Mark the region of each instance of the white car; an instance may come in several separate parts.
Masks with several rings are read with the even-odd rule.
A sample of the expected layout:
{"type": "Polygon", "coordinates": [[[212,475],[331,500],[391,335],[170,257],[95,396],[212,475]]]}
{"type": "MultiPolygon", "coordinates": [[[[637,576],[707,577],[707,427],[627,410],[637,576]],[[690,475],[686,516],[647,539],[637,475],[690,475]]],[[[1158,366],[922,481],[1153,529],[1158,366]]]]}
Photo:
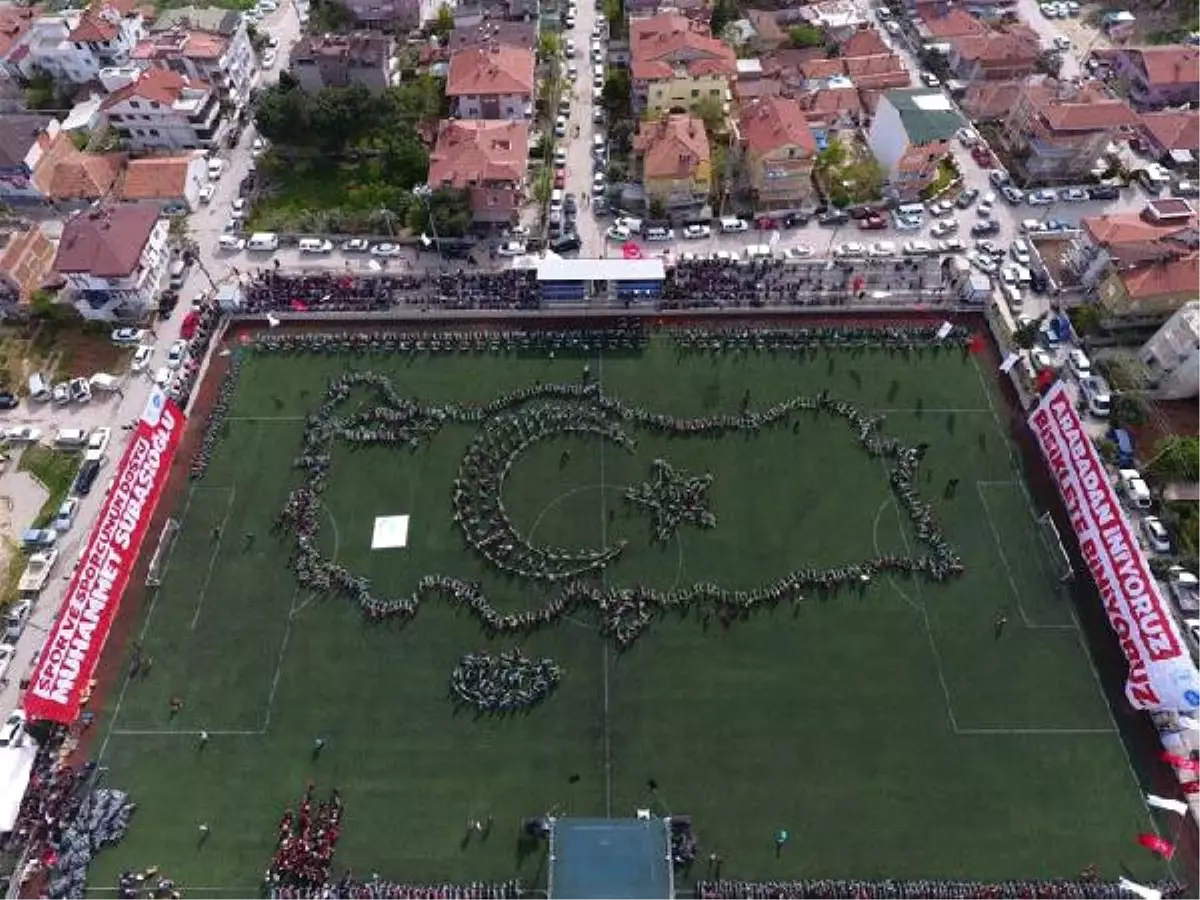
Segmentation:
{"type": "Polygon", "coordinates": [[[30,426],[17,426],[4,431],[3,435],[5,440],[10,443],[36,443],[40,438],[42,432],[37,428],[30,426]]]}
{"type": "Polygon", "coordinates": [[[392,257],[399,256],[402,251],[401,246],[394,243],[387,242],[377,244],[371,247],[370,252],[371,255],[381,257],[392,257]]]}
{"type": "Polygon", "coordinates": [[[744,219],[733,217],[727,217],[720,220],[721,231],[725,233],[731,233],[744,232],[749,230],[749,223],[744,219]]]}
{"type": "Polygon", "coordinates": [[[957,130],[956,135],[957,140],[965,147],[971,147],[976,143],[978,136],[974,130],[968,127],[964,127],[957,130]]]}
{"type": "Polygon", "coordinates": [[[1019,271],[1017,267],[1013,265],[1005,265],[1000,268],[999,276],[1004,284],[1014,288],[1019,287],[1019,271]]]}
{"type": "Polygon", "coordinates": [[[301,254],[318,255],[330,253],[334,250],[333,242],[327,239],[313,238],[304,238],[299,241],[298,249],[301,254]]]}
{"type": "Polygon", "coordinates": [[[140,344],[142,340],[146,335],[146,331],[141,329],[125,327],[116,329],[111,333],[110,338],[112,343],[120,345],[135,345],[140,344]]]}
{"type": "Polygon", "coordinates": [[[672,229],[661,227],[649,227],[643,233],[644,239],[649,242],[666,242],[674,240],[675,234],[672,229]]]}
{"type": "Polygon", "coordinates": [[[367,253],[370,249],[370,244],[368,240],[360,238],[355,238],[347,241],[342,245],[341,250],[346,253],[367,253]]]}
{"type": "Polygon", "coordinates": [[[1158,553],[1171,553],[1171,543],[1169,534],[1160,520],[1154,516],[1144,516],[1141,521],[1143,531],[1147,544],[1152,551],[1158,553]]]}
{"type": "Polygon", "coordinates": [[[262,67],[265,69],[269,69],[273,67],[277,59],[277,55],[275,51],[269,48],[262,56],[262,67]]]}
{"type": "Polygon", "coordinates": [[[683,230],[682,235],[684,239],[690,240],[705,239],[711,237],[712,233],[710,226],[703,224],[689,224],[683,230]]]}
{"type": "Polygon", "coordinates": [[[145,344],[139,346],[135,352],[131,364],[131,371],[137,373],[146,370],[153,355],[155,348],[151,345],[145,344]]]}
{"type": "Polygon", "coordinates": [[[1042,189],[1030,192],[1026,197],[1026,203],[1031,206],[1048,205],[1052,204],[1057,201],[1058,197],[1057,193],[1053,190],[1049,189],[1042,189]]]}
{"type": "Polygon", "coordinates": [[[860,243],[856,242],[849,242],[838,246],[835,250],[835,255],[843,257],[857,257],[866,255],[866,247],[860,243]]]}
{"type": "Polygon", "coordinates": [[[1040,347],[1034,347],[1030,352],[1030,362],[1036,372],[1038,372],[1057,369],[1051,356],[1048,351],[1040,347]]]}
{"type": "Polygon", "coordinates": [[[576,54],[576,46],[574,40],[568,38],[564,43],[564,53],[567,58],[573,58],[576,54]]]}
{"type": "Polygon", "coordinates": [[[1077,377],[1082,378],[1092,373],[1091,372],[1090,361],[1085,353],[1076,347],[1067,352],[1067,361],[1070,368],[1077,377]]]}
{"type": "Polygon", "coordinates": [[[936,221],[931,229],[931,236],[935,238],[940,238],[958,231],[959,227],[959,222],[953,218],[944,218],[936,221]]]}
{"type": "Polygon", "coordinates": [[[567,116],[559,115],[556,120],[554,130],[555,135],[560,138],[565,138],[567,133],[568,121],[566,117],[567,116]]]}
{"type": "Polygon", "coordinates": [[[602,194],[605,192],[606,184],[606,179],[603,172],[598,172],[594,174],[593,183],[593,194],[602,194]]]}
{"type": "Polygon", "coordinates": [[[1031,262],[1031,257],[1029,244],[1024,239],[1015,239],[1010,246],[1010,255],[1017,264],[1028,267],[1031,262]]]}
{"type": "Polygon", "coordinates": [[[890,241],[879,241],[870,245],[868,253],[872,257],[879,258],[892,257],[896,255],[897,249],[895,243],[890,241]]]}
{"type": "Polygon", "coordinates": [[[225,169],[226,163],[220,159],[210,159],[207,164],[207,173],[210,181],[214,181],[219,180],[225,169]]]}
{"type": "Polygon", "coordinates": [[[1069,188],[1064,190],[1060,194],[1060,199],[1066,202],[1085,202],[1089,200],[1090,196],[1087,191],[1082,188],[1069,188]]]}
{"type": "Polygon", "coordinates": [[[923,221],[920,217],[904,216],[897,216],[894,222],[894,226],[896,230],[905,231],[919,231],[923,226],[923,221]]]}
{"type": "Polygon", "coordinates": [[[894,20],[889,20],[884,23],[884,27],[887,32],[892,35],[899,35],[901,32],[901,26],[894,20]]]}
{"type": "Polygon", "coordinates": [[[561,146],[555,148],[554,155],[554,162],[556,167],[565,167],[567,162],[567,152],[565,147],[561,146]]]}
{"type": "Polygon", "coordinates": [[[244,250],[246,246],[246,239],[237,236],[232,234],[222,234],[219,239],[218,244],[218,248],[223,251],[232,252],[244,250]]]}
{"type": "Polygon", "coordinates": [[[811,245],[803,243],[798,244],[783,251],[783,255],[785,259],[801,259],[810,258],[815,255],[815,248],[811,245]]]}
{"type": "Polygon", "coordinates": [[[524,225],[515,225],[506,230],[506,236],[519,239],[525,239],[529,237],[531,232],[529,227],[524,225]]]}
{"type": "Polygon", "coordinates": [[[1056,36],[1053,40],[1053,47],[1055,51],[1065,52],[1071,49],[1072,45],[1070,40],[1062,36],[1056,36]]]}
{"type": "Polygon", "coordinates": [[[180,367],[187,355],[188,349],[188,341],[180,339],[173,342],[168,352],[166,364],[169,369],[176,369],[180,367]]]}
{"type": "Polygon", "coordinates": [[[953,214],[955,207],[950,201],[939,201],[930,206],[929,210],[931,215],[936,218],[941,218],[949,216],[953,214]]]}
{"type": "Polygon", "coordinates": [[[982,200],[977,204],[976,209],[977,215],[982,218],[987,218],[991,216],[993,211],[993,205],[994,201],[991,199],[993,195],[988,195],[988,197],[982,200]]]}
{"type": "Polygon", "coordinates": [[[902,253],[906,256],[922,256],[931,255],[936,252],[935,247],[930,243],[926,241],[909,241],[904,244],[902,253]]]}
{"type": "Polygon", "coordinates": [[[172,376],[172,370],[164,366],[156,370],[153,375],[152,380],[155,385],[161,388],[165,388],[170,383],[172,376]]]}
{"type": "Polygon", "coordinates": [[[0,645],[0,678],[5,678],[14,658],[16,649],[14,645],[6,643],[0,645]]]}
{"type": "Polygon", "coordinates": [[[64,501],[59,508],[52,523],[53,528],[60,533],[64,533],[70,529],[75,519],[80,502],[79,498],[75,497],[71,497],[64,501]]]}
{"type": "Polygon", "coordinates": [[[949,238],[938,241],[939,250],[944,253],[962,253],[966,251],[966,246],[962,240],[956,237],[949,238]]]}
{"type": "Polygon", "coordinates": [[[111,428],[107,427],[97,427],[90,434],[86,452],[92,452],[103,453],[107,448],[111,439],[111,428]]]}
{"type": "Polygon", "coordinates": [[[622,225],[612,225],[605,233],[608,239],[614,241],[628,241],[631,237],[631,233],[629,229],[622,225]]]}
{"type": "Polygon", "coordinates": [[[18,746],[25,727],[26,717],[23,711],[18,709],[9,714],[0,730],[0,748],[6,748],[18,746]]]}
{"type": "Polygon", "coordinates": [[[198,196],[199,202],[202,204],[208,204],[212,199],[215,194],[216,189],[215,185],[211,184],[205,184],[200,190],[198,196]]]}
{"type": "Polygon", "coordinates": [[[929,88],[937,88],[941,86],[941,81],[937,76],[929,72],[922,72],[920,76],[921,81],[929,88]]]}
{"type": "Polygon", "coordinates": [[[68,382],[61,382],[54,385],[52,391],[52,403],[65,405],[70,402],[71,396],[70,387],[68,382]]]}
{"type": "Polygon", "coordinates": [[[969,255],[969,260],[971,264],[986,274],[993,274],[997,271],[998,266],[994,258],[990,255],[980,250],[974,250],[969,255]]]}
{"type": "Polygon", "coordinates": [[[497,254],[501,256],[510,257],[523,256],[526,252],[526,245],[520,241],[511,241],[504,244],[497,249],[497,254]]]}

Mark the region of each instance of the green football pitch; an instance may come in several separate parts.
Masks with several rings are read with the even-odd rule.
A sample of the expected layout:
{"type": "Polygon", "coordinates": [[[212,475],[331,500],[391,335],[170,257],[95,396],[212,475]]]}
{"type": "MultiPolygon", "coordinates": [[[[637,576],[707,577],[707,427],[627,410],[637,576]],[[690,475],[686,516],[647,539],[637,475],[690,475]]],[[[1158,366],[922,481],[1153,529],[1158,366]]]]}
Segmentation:
{"type": "MultiPolygon", "coordinates": [[[[140,807],[128,836],[93,864],[90,890],[107,891],[121,869],[158,865],[191,896],[253,896],[272,855],[276,822],[309,781],[341,791],[347,813],[335,868],[404,881],[545,880],[545,854],[522,849],[518,824],[529,815],[632,816],[638,808],[692,815],[703,856],[718,851],[728,878],[1070,878],[1094,862],[1105,876],[1163,874],[1131,840],[1151,822],[1013,455],[991,371],[982,357],[836,350],[799,355],[747,352],[683,355],[664,334],[639,353],[592,357],[486,353],[430,355],[248,355],[209,471],[177,503],[180,533],[135,625],[153,672],[112,690],[96,728],[106,783],[128,790],[140,807]],[[949,582],[881,575],[864,588],[780,605],[729,625],[672,615],[654,620],[629,650],[602,639],[586,608],[527,637],[488,639],[472,615],[431,597],[408,623],[367,621],[351,601],[303,591],[288,566],[294,543],[271,527],[302,475],[293,467],[310,413],[323,403],[330,380],[350,369],[388,375],[400,394],[426,404],[486,401],[537,383],[580,383],[585,364],[607,397],[676,417],[731,414],[821,392],[887,418],[881,434],[928,446],[917,484],[967,571],[949,582]],[[563,682],[542,706],[508,718],[478,717],[449,701],[449,675],[464,653],[514,649],[561,664],[563,682]],[[491,817],[496,824],[487,839],[467,838],[467,821],[491,817]],[[792,838],[777,856],[773,837],[782,827],[792,838]]],[[[512,524],[534,545],[592,549],[626,539],[626,551],[602,575],[606,584],[670,589],[705,582],[747,591],[803,566],[829,567],[918,550],[912,525],[889,487],[886,464],[865,454],[842,419],[796,414],[798,425],[718,437],[668,437],[632,429],[634,448],[570,436],[537,444],[515,461],[502,494],[512,524]],[[660,458],[689,475],[711,474],[712,529],[684,526],[663,544],[651,540],[648,518],[621,498],[660,458]]],[[[478,425],[448,424],[418,450],[335,444],[318,537],[322,552],[369,579],[380,597],[409,596],[424,575],[475,580],[502,611],[535,610],[552,589],[496,572],[467,546],[452,516],[451,486],[478,425]],[[409,515],[407,547],[371,550],[375,518],[409,515]]],[[[372,392],[356,387],[349,406],[370,407],[372,392]]]]}

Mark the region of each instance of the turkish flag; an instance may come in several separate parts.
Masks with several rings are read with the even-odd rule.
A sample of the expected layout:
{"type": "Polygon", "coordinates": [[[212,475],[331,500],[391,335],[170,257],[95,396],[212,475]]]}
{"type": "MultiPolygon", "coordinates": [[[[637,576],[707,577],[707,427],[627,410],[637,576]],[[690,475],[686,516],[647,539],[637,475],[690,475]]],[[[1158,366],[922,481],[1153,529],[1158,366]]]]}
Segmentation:
{"type": "Polygon", "coordinates": [[[635,242],[627,242],[622,247],[622,254],[625,259],[630,260],[643,259],[643,254],[641,249],[635,242]]]}
{"type": "Polygon", "coordinates": [[[1185,794],[1190,795],[1200,793],[1200,781],[1194,781],[1190,782],[1185,782],[1181,784],[1182,789],[1185,794]]]}
{"type": "Polygon", "coordinates": [[[1194,773],[1200,772],[1200,761],[1185,757],[1180,756],[1164,750],[1160,755],[1160,759],[1178,769],[1194,773]]]}
{"type": "Polygon", "coordinates": [[[854,279],[852,286],[855,292],[862,290],[864,286],[865,282],[864,278],[861,276],[859,276],[854,279]]]}
{"type": "Polygon", "coordinates": [[[291,302],[291,309],[298,312],[304,312],[308,311],[308,307],[303,301],[294,298],[291,302]]]}
{"type": "Polygon", "coordinates": [[[1139,833],[1136,839],[1137,843],[1167,860],[1171,860],[1175,852],[1175,848],[1174,844],[1158,835],[1147,833],[1139,833]]]}
{"type": "Polygon", "coordinates": [[[968,350],[973,353],[982,353],[986,351],[987,346],[985,337],[979,333],[975,333],[969,338],[967,345],[968,350]]]}
{"type": "Polygon", "coordinates": [[[1044,369],[1037,374],[1037,388],[1040,393],[1043,393],[1053,386],[1058,377],[1052,369],[1044,369]]]}

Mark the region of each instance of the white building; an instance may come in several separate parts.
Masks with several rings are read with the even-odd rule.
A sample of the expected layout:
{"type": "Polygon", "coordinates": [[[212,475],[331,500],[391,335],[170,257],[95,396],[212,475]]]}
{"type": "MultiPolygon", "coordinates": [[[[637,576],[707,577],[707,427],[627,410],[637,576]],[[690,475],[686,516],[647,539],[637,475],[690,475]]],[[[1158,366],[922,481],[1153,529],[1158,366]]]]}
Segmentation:
{"type": "Polygon", "coordinates": [[[107,70],[100,76],[106,86],[124,83],[105,99],[102,105],[105,116],[132,150],[178,150],[210,147],[216,145],[222,130],[221,106],[216,91],[207,82],[191,79],[168,69],[154,68],[144,72],[133,66],[117,70],[107,70]]]}
{"type": "Polygon", "coordinates": [[[1139,352],[1139,357],[1147,369],[1156,396],[1165,399],[1188,399],[1200,396],[1200,301],[1194,301],[1184,305],[1174,313],[1146,343],[1139,352]]]}
{"type": "Polygon", "coordinates": [[[145,32],[142,15],[124,0],[120,2],[96,2],[84,10],[70,10],[38,17],[17,40],[18,45],[7,53],[8,67],[22,78],[29,79],[40,73],[47,73],[56,80],[81,84],[96,79],[101,68],[123,64],[145,32]]]}
{"type": "Polygon", "coordinates": [[[64,224],[53,269],[64,278],[71,297],[80,314],[90,320],[136,320],[155,307],[157,295],[164,286],[169,259],[168,242],[168,224],[155,205],[130,204],[109,206],[80,213],[64,224]]]}
{"type": "Polygon", "coordinates": [[[131,63],[145,70],[157,67],[171,70],[195,80],[208,81],[237,109],[247,104],[257,71],[258,61],[250,40],[245,19],[237,14],[227,14],[219,18],[204,17],[205,27],[187,24],[189,20],[183,20],[168,29],[156,28],[132,50],[131,63]]]}

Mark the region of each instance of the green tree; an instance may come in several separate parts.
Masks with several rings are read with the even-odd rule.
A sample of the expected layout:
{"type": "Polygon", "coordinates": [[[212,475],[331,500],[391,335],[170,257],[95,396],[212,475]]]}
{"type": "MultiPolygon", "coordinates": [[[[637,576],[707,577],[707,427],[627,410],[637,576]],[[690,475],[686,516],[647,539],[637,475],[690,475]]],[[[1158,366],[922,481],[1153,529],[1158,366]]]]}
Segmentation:
{"type": "Polygon", "coordinates": [[[538,53],[541,59],[545,60],[557,58],[562,53],[562,46],[560,38],[557,33],[550,31],[543,31],[539,34],[538,43],[538,53]]]}
{"type": "Polygon", "coordinates": [[[1162,439],[1155,448],[1155,456],[1142,468],[1148,475],[1158,481],[1179,481],[1192,483],[1200,479],[1197,474],[1200,469],[1200,438],[1188,435],[1172,435],[1162,439]]]}
{"type": "Polygon", "coordinates": [[[414,132],[406,128],[391,130],[383,137],[379,162],[382,176],[406,191],[426,181],[429,169],[429,159],[427,149],[414,132]]]}
{"type": "Polygon", "coordinates": [[[69,307],[58,303],[54,294],[43,289],[33,291],[30,298],[33,316],[40,321],[50,323],[57,323],[71,317],[73,310],[69,307]]]}
{"type": "Polygon", "coordinates": [[[344,5],[336,0],[313,0],[309,7],[310,17],[310,26],[312,30],[319,33],[338,32],[351,27],[354,23],[354,17],[344,5]]]}
{"type": "Polygon", "coordinates": [[[39,110],[53,110],[58,107],[57,90],[55,83],[50,75],[43,72],[38,72],[30,79],[26,92],[26,104],[30,109],[39,110]]]}
{"type": "Polygon", "coordinates": [[[789,41],[793,47],[806,48],[822,46],[825,40],[822,30],[812,25],[803,24],[790,28],[788,32],[789,41]]]}
{"type": "Polygon", "coordinates": [[[281,85],[266,88],[260,95],[255,110],[255,126],[258,133],[270,142],[276,149],[290,147],[304,147],[313,142],[314,136],[311,124],[311,106],[309,96],[298,88],[290,89],[281,85]]]}
{"type": "Polygon", "coordinates": [[[615,39],[623,39],[626,34],[627,25],[624,0],[605,0],[604,7],[604,13],[609,29],[609,35],[615,39]]]}
{"type": "Polygon", "coordinates": [[[739,18],[740,14],[736,0],[716,0],[710,19],[710,29],[712,34],[717,35],[723,34],[728,25],[739,18]]]}
{"type": "Polygon", "coordinates": [[[1060,75],[1064,62],[1062,54],[1060,52],[1052,50],[1042,51],[1036,62],[1036,70],[1041,73],[1056,78],[1060,75]]]}
{"type": "Polygon", "coordinates": [[[1082,336],[1094,335],[1102,331],[1102,314],[1098,306],[1094,304],[1084,304],[1070,309],[1068,315],[1075,331],[1082,336]]]}
{"type": "Polygon", "coordinates": [[[409,223],[412,229],[423,234],[435,234],[440,238],[459,237],[465,234],[470,227],[472,219],[467,191],[444,187],[435,190],[426,202],[416,203],[410,208],[409,223]]]}
{"type": "Polygon", "coordinates": [[[376,101],[369,89],[360,83],[354,83],[346,87],[324,88],[315,96],[310,113],[310,123],[316,142],[326,152],[335,153],[357,145],[365,137],[377,131],[382,124],[382,105],[376,101]]]}
{"type": "Polygon", "coordinates": [[[1110,417],[1115,426],[1139,426],[1146,422],[1148,415],[1148,409],[1144,400],[1133,394],[1126,393],[1117,395],[1112,399],[1110,417]]]}
{"type": "Polygon", "coordinates": [[[610,117],[614,119],[630,117],[632,87],[628,70],[621,68],[609,69],[604,85],[602,95],[603,103],[610,117]]]}
{"type": "Polygon", "coordinates": [[[1013,332],[1012,339],[1015,346],[1021,349],[1032,349],[1038,342],[1041,327],[1044,316],[1037,317],[1018,326],[1013,332]]]}
{"type": "Polygon", "coordinates": [[[533,186],[533,195],[538,204],[544,206],[549,200],[552,193],[552,178],[551,171],[547,168],[543,168],[539,174],[533,186]]]}
{"type": "Polygon", "coordinates": [[[724,132],[726,123],[724,106],[717,97],[707,96],[699,99],[693,103],[690,110],[692,114],[703,121],[704,125],[710,136],[724,132]]]}
{"type": "Polygon", "coordinates": [[[649,217],[653,220],[660,220],[665,219],[667,214],[665,202],[659,197],[650,198],[648,205],[648,211],[649,217]]]}
{"type": "Polygon", "coordinates": [[[413,126],[423,122],[435,121],[443,117],[445,100],[444,81],[427,73],[423,73],[417,77],[389,90],[385,96],[385,114],[397,123],[413,126]]]}
{"type": "Polygon", "coordinates": [[[429,26],[430,33],[441,38],[448,38],[454,30],[455,24],[453,10],[449,5],[444,3],[439,6],[436,18],[429,26]]]}

